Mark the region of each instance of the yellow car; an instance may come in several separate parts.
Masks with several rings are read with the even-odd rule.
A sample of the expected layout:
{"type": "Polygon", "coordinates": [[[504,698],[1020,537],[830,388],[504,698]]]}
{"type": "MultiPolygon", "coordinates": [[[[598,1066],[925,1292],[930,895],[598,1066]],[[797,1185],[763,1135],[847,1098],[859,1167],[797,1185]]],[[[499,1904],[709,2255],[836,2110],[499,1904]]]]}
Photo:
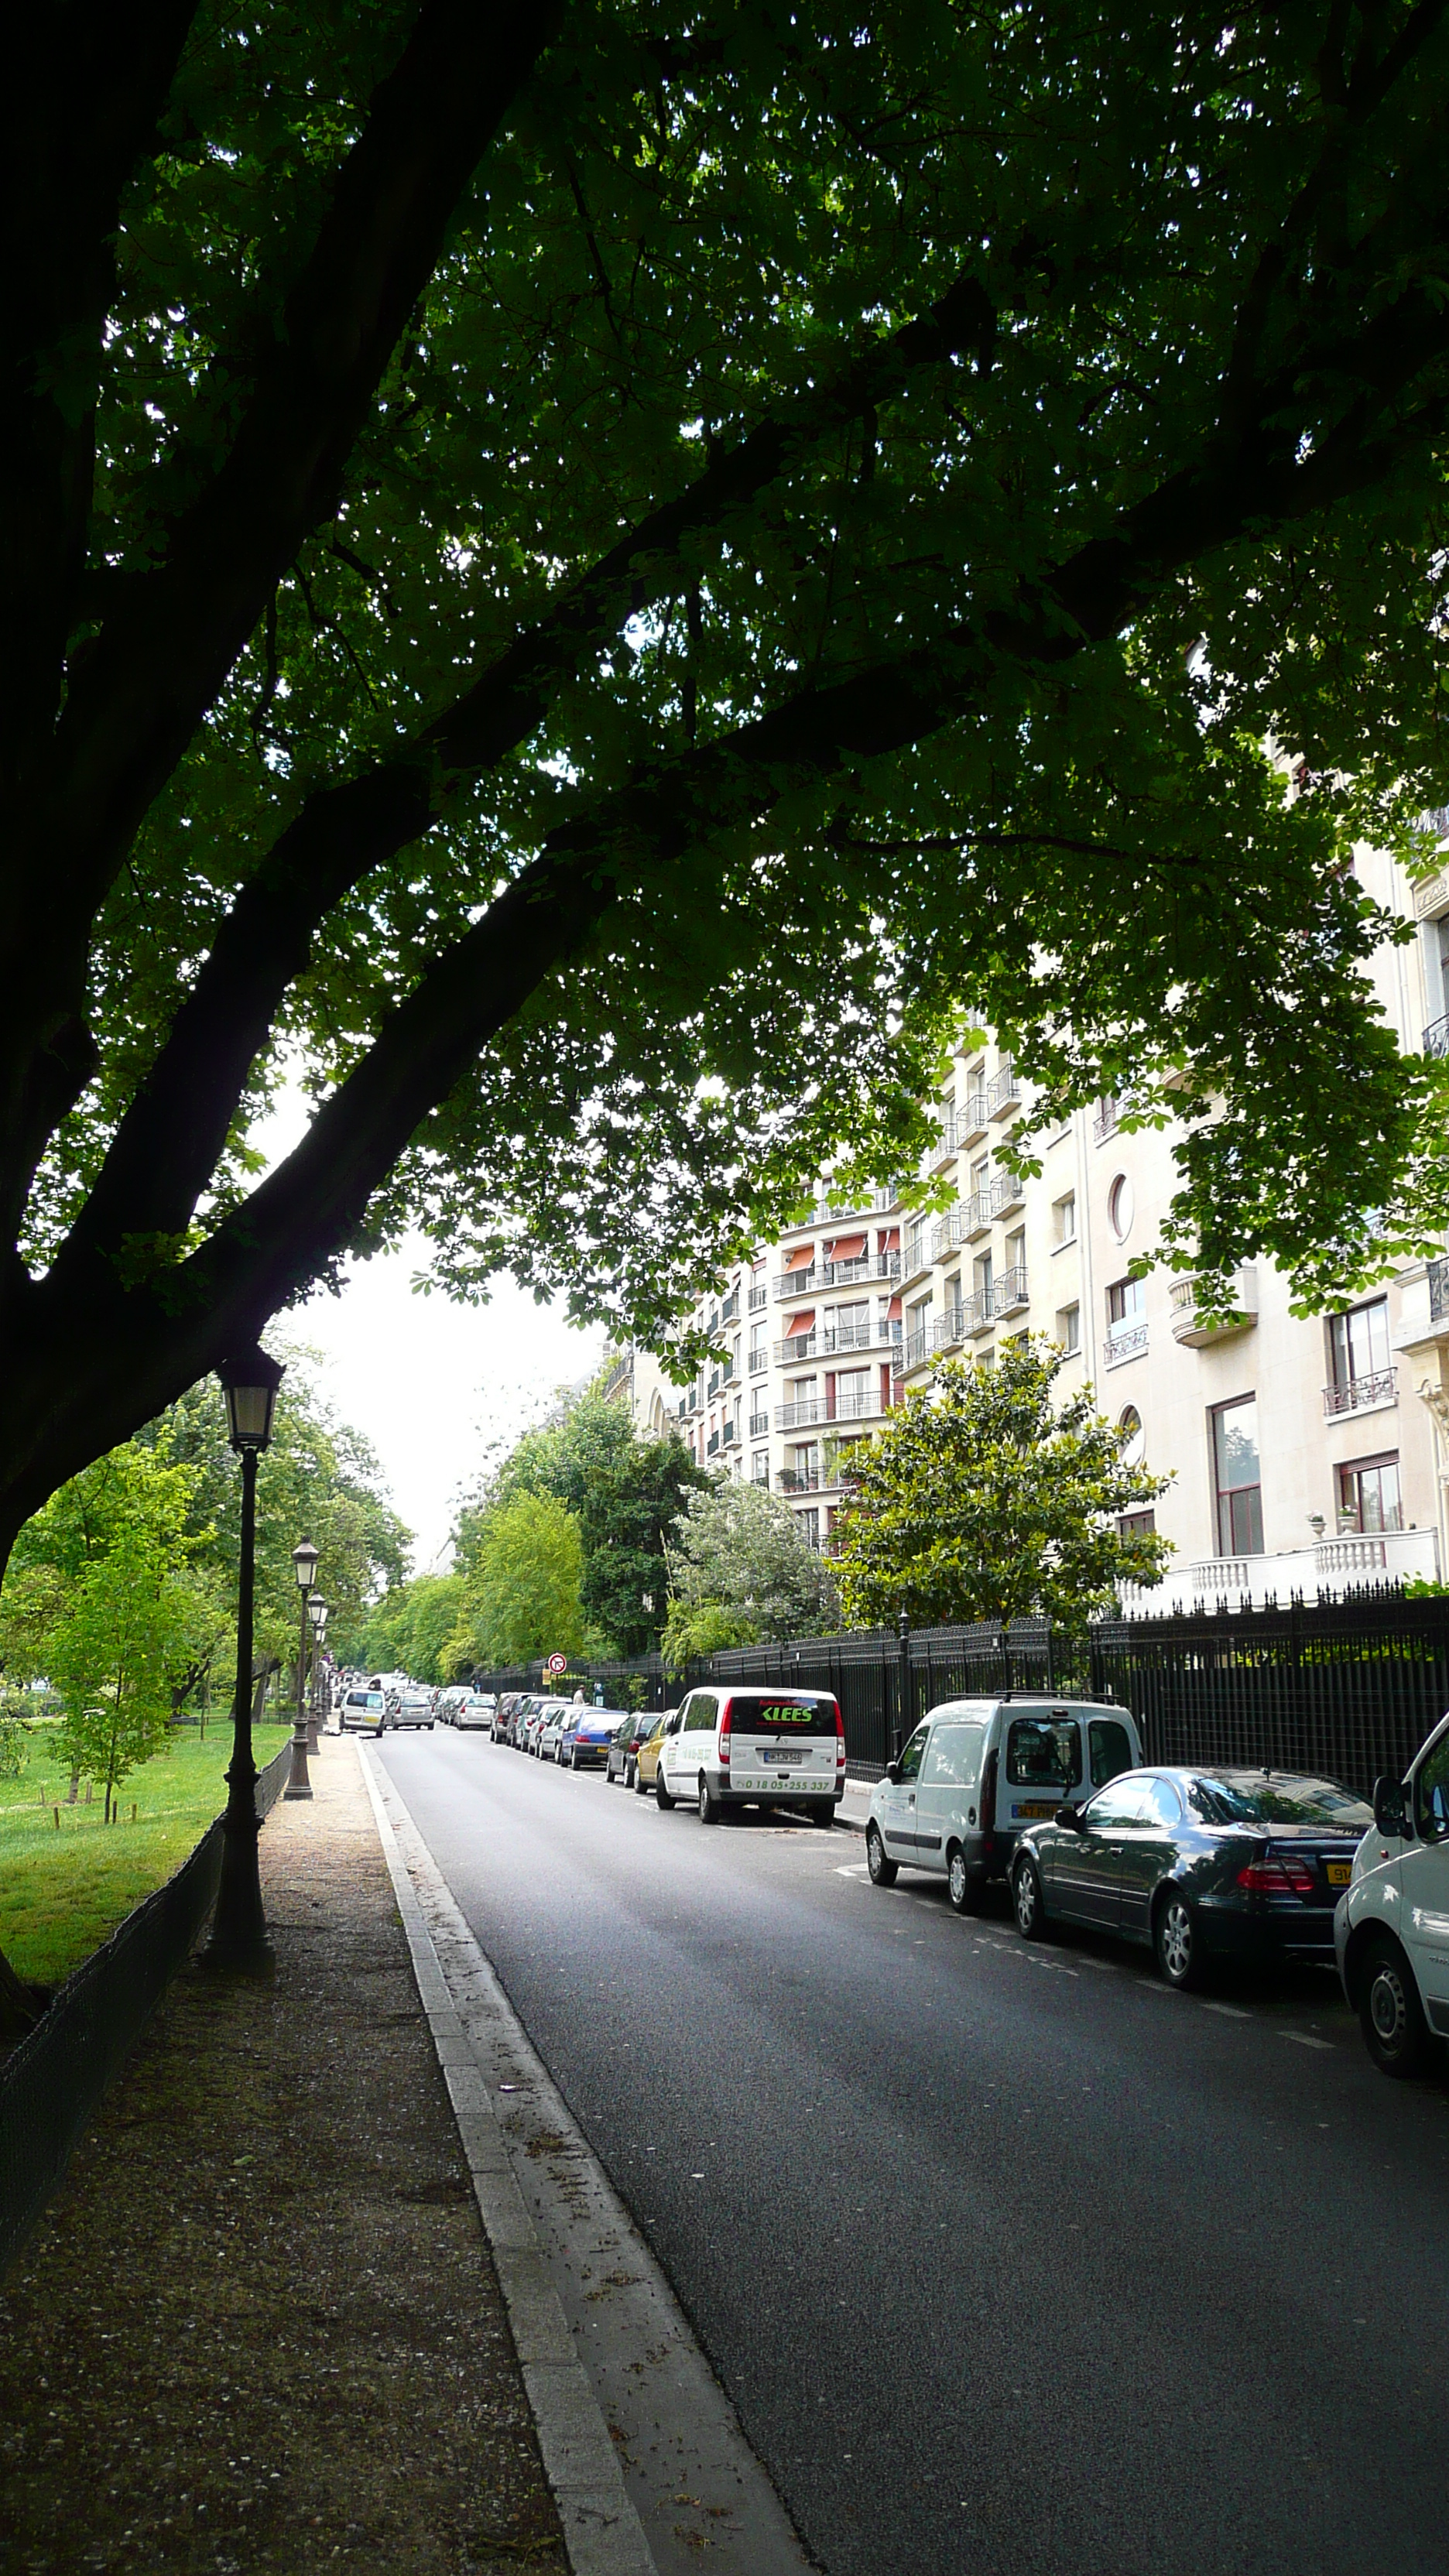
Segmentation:
{"type": "Polygon", "coordinates": [[[633,1783],[636,1794],[645,1796],[655,1792],[660,1752],[668,1729],[677,1712],[668,1709],[654,1718],[648,1733],[638,1750],[633,1783]]]}

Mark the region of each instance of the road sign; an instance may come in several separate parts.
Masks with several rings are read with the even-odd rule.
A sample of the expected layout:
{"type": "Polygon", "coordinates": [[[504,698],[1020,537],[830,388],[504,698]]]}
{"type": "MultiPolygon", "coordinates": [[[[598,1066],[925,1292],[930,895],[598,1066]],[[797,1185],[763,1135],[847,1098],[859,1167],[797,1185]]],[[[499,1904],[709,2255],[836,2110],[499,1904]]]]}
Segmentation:
{"type": "Polygon", "coordinates": [[[549,1674],[563,1674],[567,1668],[567,1657],[559,1652],[547,1657],[545,1669],[549,1674]]]}

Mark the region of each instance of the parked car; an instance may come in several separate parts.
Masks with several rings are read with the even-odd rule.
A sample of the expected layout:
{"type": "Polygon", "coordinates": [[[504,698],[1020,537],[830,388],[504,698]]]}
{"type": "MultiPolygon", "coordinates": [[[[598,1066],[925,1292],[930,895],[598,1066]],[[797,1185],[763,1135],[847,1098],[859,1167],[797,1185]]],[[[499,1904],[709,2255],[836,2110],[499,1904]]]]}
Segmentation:
{"type": "Polygon", "coordinates": [[[684,1799],[696,1804],[702,1822],[716,1823],[727,1806],[784,1804],[804,1808],[817,1823],[832,1823],[837,1800],[843,1794],[846,1758],[843,1725],[835,1698],[830,1693],[757,1685],[693,1690],[665,1730],[655,1783],[657,1802],[665,1809],[684,1799]]]}
{"type": "Polygon", "coordinates": [[[1435,2039],[1449,2038],[1449,1719],[1447,1715],[1425,1744],[1402,1782],[1384,1776],[1375,1783],[1371,1827],[1355,1853],[1350,1882],[1335,1915],[1335,1947],[1345,1994],[1358,2015],[1368,2051],[1381,2072],[1408,2077],[1423,2068],[1435,2039]]]}
{"type": "Polygon", "coordinates": [[[524,1750],[537,1758],[544,1758],[543,1739],[545,1732],[553,1721],[555,1744],[557,1737],[557,1723],[563,1704],[553,1699],[544,1698],[533,1702],[524,1721],[521,1738],[524,1750]]]}
{"type": "Polygon", "coordinates": [[[1332,1959],[1335,1906],[1371,1812],[1354,1794],[1327,1780],[1269,1770],[1167,1766],[1123,1773],[1082,1806],[1064,1805],[1052,1821],[1024,1833],[1011,1868],[1016,1927],[1027,1939],[1040,1937],[1052,1921],[1086,1925],[1153,1948],[1161,1977],[1175,1988],[1196,1984],[1212,1958],[1264,1964],[1332,1959]]]}
{"type": "Polygon", "coordinates": [[[577,1771],[589,1767],[606,1767],[615,1732],[624,1716],[619,1710],[573,1704],[565,1711],[557,1756],[559,1763],[577,1771]]]}
{"type": "Polygon", "coordinates": [[[614,1729],[606,1752],[605,1775],[607,1784],[619,1778],[629,1787],[634,1787],[639,1751],[654,1728],[655,1718],[651,1713],[637,1712],[621,1719],[614,1729]]]}
{"type": "Polygon", "coordinates": [[[1051,1821],[1059,1806],[1086,1782],[1097,1788],[1142,1761],[1142,1747],[1131,1713],[1117,1706],[1032,1697],[948,1700],[929,1712],[871,1794],[865,1837],[871,1880],[889,1887],[903,1865],[946,1877],[952,1904],[961,1912],[977,1911],[988,1883],[1008,1878],[1019,1837],[1034,1824],[1051,1821]]]}
{"type": "Polygon", "coordinates": [[[635,1754],[633,1785],[637,1794],[646,1795],[657,1789],[659,1763],[665,1741],[670,1729],[678,1724],[679,1711],[666,1709],[653,1719],[635,1754]]]}
{"type": "Polygon", "coordinates": [[[541,1760],[558,1760],[562,1732],[570,1712],[569,1703],[551,1699],[544,1704],[533,1749],[541,1760]]]}
{"type": "Polygon", "coordinates": [[[353,1686],[344,1693],[341,1705],[340,1720],[343,1731],[364,1731],[378,1736],[385,1730],[387,1719],[387,1701],[384,1691],[353,1686]]]}
{"type": "Polygon", "coordinates": [[[491,1694],[467,1692],[455,1701],[451,1721],[455,1728],[491,1731],[494,1719],[496,1703],[491,1694]]]}
{"type": "Polygon", "coordinates": [[[416,1686],[405,1688],[398,1696],[396,1706],[390,1717],[391,1726],[432,1730],[435,1723],[431,1694],[416,1686]]]}

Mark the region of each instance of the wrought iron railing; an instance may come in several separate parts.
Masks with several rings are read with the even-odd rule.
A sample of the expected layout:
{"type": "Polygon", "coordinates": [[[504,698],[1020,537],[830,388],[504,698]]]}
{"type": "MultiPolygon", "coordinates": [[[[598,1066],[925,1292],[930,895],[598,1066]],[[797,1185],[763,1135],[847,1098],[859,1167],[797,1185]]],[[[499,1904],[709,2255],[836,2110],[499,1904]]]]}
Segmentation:
{"type": "Polygon", "coordinates": [[[1389,1404],[1397,1400],[1396,1369],[1392,1368],[1354,1377],[1342,1383],[1331,1384],[1323,1389],[1325,1418],[1331,1418],[1389,1404]]]}

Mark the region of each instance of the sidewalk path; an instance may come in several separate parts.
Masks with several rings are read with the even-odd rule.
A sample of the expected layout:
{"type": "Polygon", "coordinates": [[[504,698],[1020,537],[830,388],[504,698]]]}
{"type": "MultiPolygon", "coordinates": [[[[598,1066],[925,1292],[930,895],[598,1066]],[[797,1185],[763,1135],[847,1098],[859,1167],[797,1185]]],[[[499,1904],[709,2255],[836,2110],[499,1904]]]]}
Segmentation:
{"type": "Polygon", "coordinates": [[[522,2568],[562,2576],[566,2563],[493,2268],[353,1745],[331,1738],[313,1766],[315,1800],[278,1804],[261,1838],[262,1871],[279,1972],[270,1988],[181,1975],[0,2298],[0,2563],[20,2576],[109,2576],[109,2570],[234,2576],[366,2565],[370,2576],[495,2576],[522,2568]]]}

